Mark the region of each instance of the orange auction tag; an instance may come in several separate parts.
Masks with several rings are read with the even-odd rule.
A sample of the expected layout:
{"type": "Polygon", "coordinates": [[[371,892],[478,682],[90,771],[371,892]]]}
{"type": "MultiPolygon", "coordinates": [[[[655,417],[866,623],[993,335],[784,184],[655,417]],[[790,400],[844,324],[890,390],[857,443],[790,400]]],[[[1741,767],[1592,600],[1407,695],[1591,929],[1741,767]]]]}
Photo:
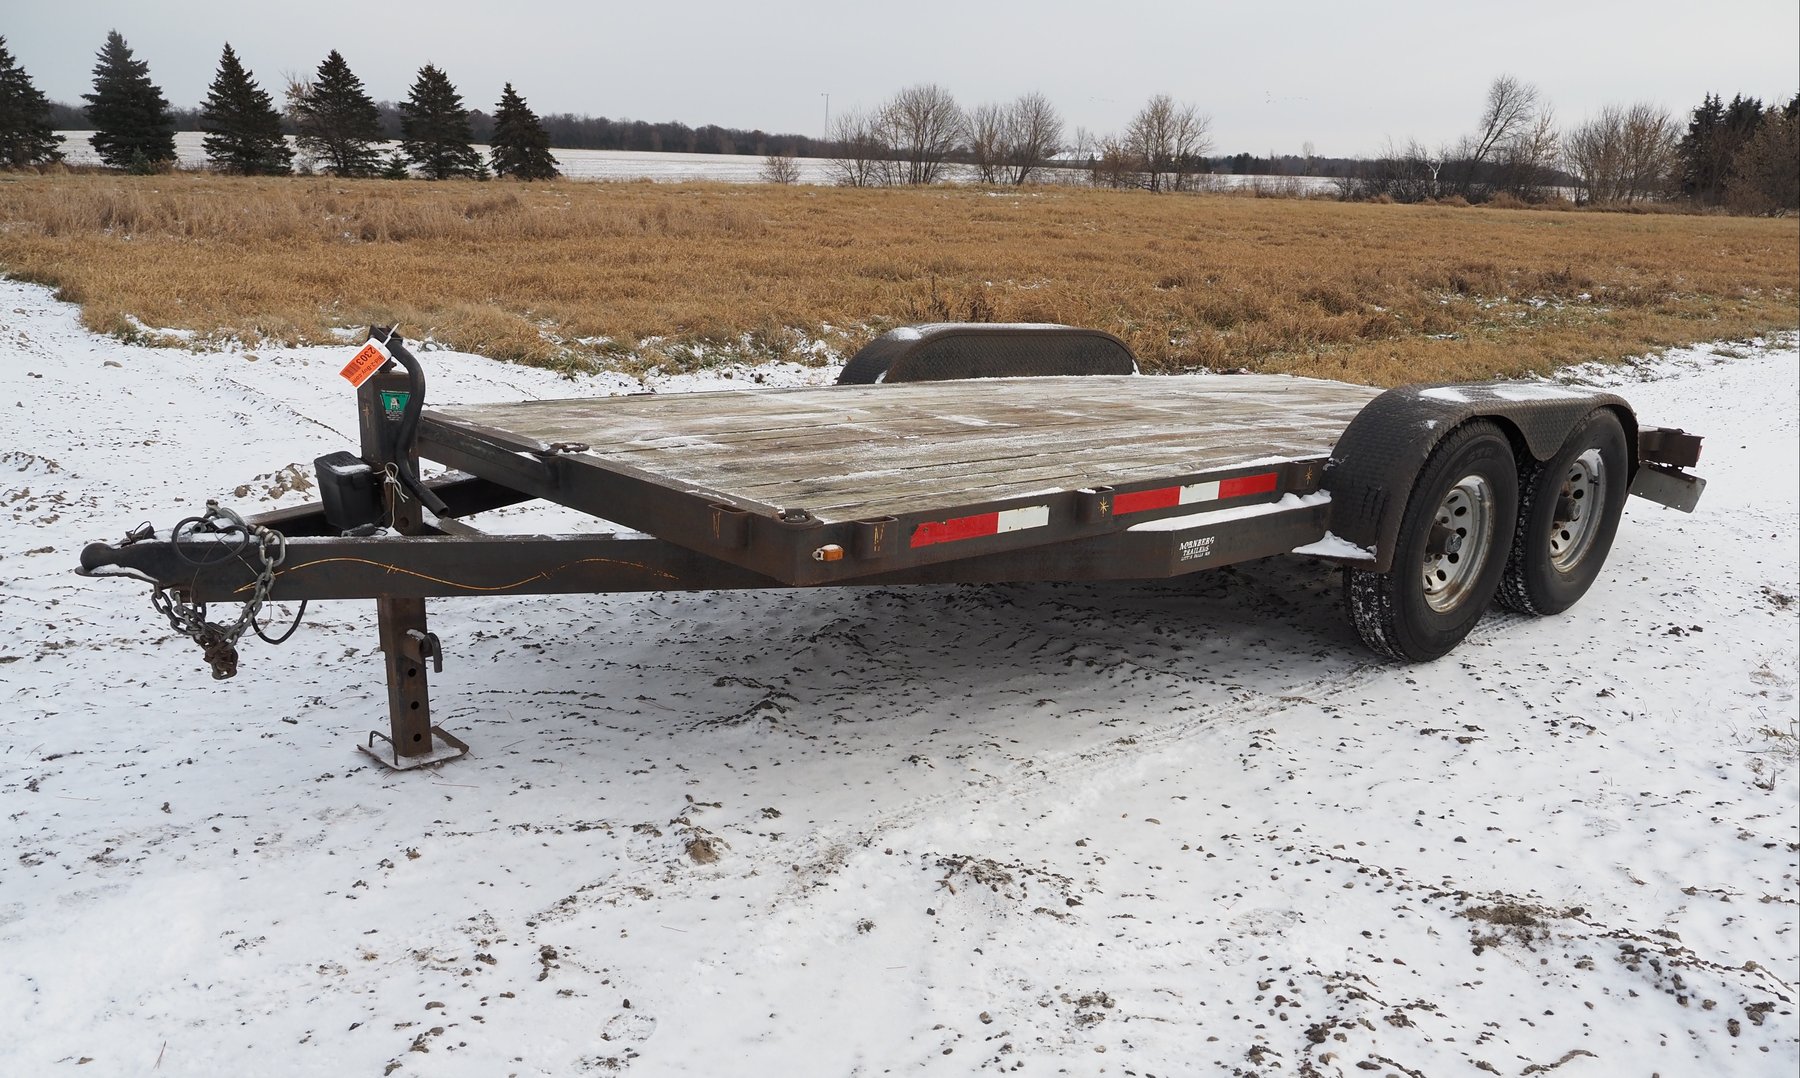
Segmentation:
{"type": "Polygon", "coordinates": [[[354,386],[359,387],[390,360],[389,352],[381,342],[370,339],[339,373],[354,386]]]}

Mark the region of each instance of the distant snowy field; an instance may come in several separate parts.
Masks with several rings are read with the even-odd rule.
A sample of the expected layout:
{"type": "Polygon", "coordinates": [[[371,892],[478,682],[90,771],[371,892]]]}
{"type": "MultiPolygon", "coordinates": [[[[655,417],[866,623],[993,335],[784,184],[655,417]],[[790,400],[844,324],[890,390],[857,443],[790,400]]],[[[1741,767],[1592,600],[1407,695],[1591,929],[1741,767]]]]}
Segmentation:
{"type": "MultiPolygon", "coordinates": [[[[552,150],[564,175],[573,179],[619,181],[650,180],[661,182],[704,181],[736,183],[761,183],[765,157],[761,155],[698,154],[560,149],[552,150]]],[[[1217,189],[1257,186],[1306,191],[1330,190],[1332,181],[1317,177],[1285,177],[1216,175],[1207,177],[1208,184],[1217,189]]],[[[185,169],[202,169],[208,164],[202,141],[205,136],[198,132],[178,132],[175,136],[179,166],[185,169]]],[[[57,133],[64,139],[62,149],[69,164],[98,165],[100,161],[87,140],[91,132],[65,131],[57,133]]],[[[831,161],[818,158],[795,158],[800,183],[833,185],[837,178],[831,161]]],[[[398,143],[381,144],[384,156],[398,149],[398,143]]],[[[482,144],[476,147],[485,159],[489,148],[482,144]]]]}
{"type": "MultiPolygon", "coordinates": [[[[395,775],[370,765],[352,745],[386,720],[372,603],[319,603],[287,646],[248,642],[236,681],[211,682],[191,644],[168,633],[138,584],[73,576],[81,545],[193,512],[210,496],[252,512],[300,500],[274,473],[355,443],[354,405],[331,347],[193,354],[93,337],[43,288],[0,280],[0,836],[0,1074],[822,1075],[1329,1075],[1782,1076],[1799,1068],[1795,735],[1800,457],[1795,339],[1693,349],[1576,376],[1617,387],[1649,420],[1706,433],[1706,499],[1691,518],[1634,500],[1601,583],[1574,611],[1544,621],[1494,614],[1446,660],[1413,668],[1372,662],[1343,618],[1333,569],[1291,557],[1171,582],[481,599],[432,604],[448,662],[434,685],[441,721],[475,750],[436,771],[395,775]],[[719,855],[701,865],[686,850],[703,836],[719,855]]],[[[431,351],[432,396],[439,402],[584,395],[634,388],[431,351]]],[[[494,530],[571,526],[556,513],[493,513],[494,530]]],[[[730,371],[774,384],[830,380],[833,370],[730,371]]]]}
{"type": "MultiPolygon", "coordinates": [[[[664,182],[705,181],[744,183],[760,182],[765,157],[758,155],[693,154],[559,149],[553,150],[564,176],[576,179],[625,181],[646,179],[664,182]]],[[[188,169],[202,169],[208,165],[201,132],[177,132],[175,137],[179,166],[188,169]]],[[[89,132],[65,131],[57,133],[64,139],[62,149],[69,164],[99,165],[100,161],[88,141],[89,132]]],[[[832,183],[829,161],[799,157],[796,161],[802,183],[832,183]]],[[[399,143],[379,144],[383,156],[398,150],[399,143]]],[[[489,147],[479,144],[476,148],[486,161],[489,147]]]]}

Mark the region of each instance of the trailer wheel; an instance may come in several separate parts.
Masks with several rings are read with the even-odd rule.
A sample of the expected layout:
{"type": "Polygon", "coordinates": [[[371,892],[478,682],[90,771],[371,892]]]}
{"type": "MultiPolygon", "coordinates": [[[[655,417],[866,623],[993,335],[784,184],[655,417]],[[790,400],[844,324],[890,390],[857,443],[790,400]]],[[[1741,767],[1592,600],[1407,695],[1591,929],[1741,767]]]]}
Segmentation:
{"type": "Polygon", "coordinates": [[[1548,615],[1562,612],[1580,599],[1596,578],[1610,550],[1628,493],[1628,465],[1625,433],[1616,415],[1607,408],[1592,412],[1572,433],[1553,459],[1542,464],[1526,461],[1520,468],[1520,519],[1497,594],[1504,607],[1526,614],[1548,615]]]}
{"type": "Polygon", "coordinates": [[[1416,478],[1402,517],[1391,569],[1385,573],[1353,568],[1346,571],[1347,603],[1360,636],[1371,649],[1390,658],[1426,662],[1446,654],[1467,636],[1492,601],[1502,573],[1517,514],[1518,482],[1512,445],[1496,425],[1485,421],[1471,421],[1446,436],[1433,451],[1416,478]]]}

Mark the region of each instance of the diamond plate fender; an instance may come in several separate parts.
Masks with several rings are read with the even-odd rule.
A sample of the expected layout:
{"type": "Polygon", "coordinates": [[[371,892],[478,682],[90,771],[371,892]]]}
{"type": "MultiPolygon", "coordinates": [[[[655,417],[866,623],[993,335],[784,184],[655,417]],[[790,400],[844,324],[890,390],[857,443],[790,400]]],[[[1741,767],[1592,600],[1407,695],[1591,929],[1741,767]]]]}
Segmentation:
{"type": "Polygon", "coordinates": [[[1625,429],[1627,446],[1632,447],[1631,470],[1637,472],[1637,418],[1627,402],[1613,394],[1540,384],[1496,383],[1492,384],[1396,387],[1376,397],[1357,414],[1333,449],[1324,472],[1323,487],[1332,493],[1330,529],[1336,536],[1375,553],[1375,570],[1390,570],[1402,514],[1416,478],[1434,448],[1451,430],[1473,419],[1492,419],[1504,430],[1519,454],[1541,462],[1558,452],[1571,429],[1597,408],[1613,408],[1625,429]]]}
{"type": "Polygon", "coordinates": [[[889,332],[868,343],[847,363],[838,380],[839,384],[869,384],[999,377],[1102,375],[1129,375],[1138,373],[1134,355],[1120,339],[1102,331],[1046,324],[937,323],[903,327],[889,332]]]}

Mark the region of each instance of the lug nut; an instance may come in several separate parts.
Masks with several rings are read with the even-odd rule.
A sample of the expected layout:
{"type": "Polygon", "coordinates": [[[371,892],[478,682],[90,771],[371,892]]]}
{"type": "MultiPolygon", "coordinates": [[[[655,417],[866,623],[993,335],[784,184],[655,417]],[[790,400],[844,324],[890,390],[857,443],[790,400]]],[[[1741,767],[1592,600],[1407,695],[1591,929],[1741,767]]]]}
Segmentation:
{"type": "Polygon", "coordinates": [[[1434,524],[1427,538],[1427,553],[1437,556],[1455,554],[1459,552],[1463,544],[1464,536],[1442,524],[1434,524]]]}

